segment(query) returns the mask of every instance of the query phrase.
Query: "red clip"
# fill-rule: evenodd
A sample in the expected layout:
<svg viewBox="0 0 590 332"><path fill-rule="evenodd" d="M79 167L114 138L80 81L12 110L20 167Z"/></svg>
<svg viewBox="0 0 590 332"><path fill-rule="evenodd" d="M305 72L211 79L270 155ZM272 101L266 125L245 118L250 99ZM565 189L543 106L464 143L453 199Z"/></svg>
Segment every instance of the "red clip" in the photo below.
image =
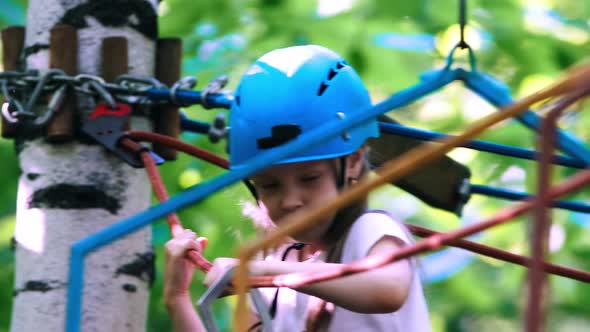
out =
<svg viewBox="0 0 590 332"><path fill-rule="evenodd" d="M91 120L104 115L119 116L123 116L131 112L131 107L127 104L117 103L117 109L112 109L108 104L104 103L97 104L93 113L89 117Z"/></svg>

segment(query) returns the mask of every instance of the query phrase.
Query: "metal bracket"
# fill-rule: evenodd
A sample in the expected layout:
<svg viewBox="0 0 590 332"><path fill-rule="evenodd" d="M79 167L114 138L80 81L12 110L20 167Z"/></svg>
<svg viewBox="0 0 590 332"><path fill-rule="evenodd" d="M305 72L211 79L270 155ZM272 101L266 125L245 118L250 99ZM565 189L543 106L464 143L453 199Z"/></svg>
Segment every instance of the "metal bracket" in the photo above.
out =
<svg viewBox="0 0 590 332"><path fill-rule="evenodd" d="M161 157L154 153L144 146L138 151L130 151L119 145L120 139L127 136L124 131L126 124L129 120L131 113L131 107L126 104L117 103L115 110L105 103L101 103L96 106L95 110L84 123L82 127L82 131L106 148L122 159L128 164L136 168L142 168L144 165L139 155L139 151L148 150L158 165L164 162Z"/></svg>
<svg viewBox="0 0 590 332"><path fill-rule="evenodd" d="M222 139L227 137L228 133L228 128L226 125L226 121L224 113L218 113L215 117L212 123L209 128L208 134L209 140L213 143L217 143Z"/></svg>
<svg viewBox="0 0 590 332"><path fill-rule="evenodd" d="M205 327L208 332L218 332L219 330L216 325L211 308L212 304L222 293L228 286L232 279L235 272L235 267L232 267L225 272L216 282L212 284L197 302L197 310L202 320ZM252 288L250 291L250 296L262 323L261 327L263 332L272 332L272 320L270 316L268 306L262 297L262 295L258 289Z"/></svg>

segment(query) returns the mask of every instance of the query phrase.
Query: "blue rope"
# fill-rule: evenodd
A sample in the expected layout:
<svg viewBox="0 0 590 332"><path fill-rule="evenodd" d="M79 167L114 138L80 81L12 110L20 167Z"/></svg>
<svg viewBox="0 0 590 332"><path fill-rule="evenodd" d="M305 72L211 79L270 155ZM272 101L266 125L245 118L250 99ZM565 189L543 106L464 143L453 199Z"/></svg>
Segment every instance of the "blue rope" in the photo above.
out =
<svg viewBox="0 0 590 332"><path fill-rule="evenodd" d="M466 83L467 87L489 102L498 107L503 107L512 104L513 100L506 85L488 75L477 72L468 72L461 69L457 69L462 77L460 79ZM565 131L557 129L557 144L559 149L571 156L582 161L587 165L590 165L590 150L586 144L575 136ZM538 132L542 122L542 118L535 113L529 110L517 116L517 120L527 127Z"/></svg>
<svg viewBox="0 0 590 332"><path fill-rule="evenodd" d="M513 147L479 140L468 141L461 145L462 147L509 156L532 160L537 160L539 155L537 151L517 147ZM379 122L381 132L428 141L437 140L443 138L450 137L450 135L424 130L408 127L402 125L389 123ZM560 165L576 168L583 168L588 167L583 162L567 156L559 155L553 156L553 163Z"/></svg>
<svg viewBox="0 0 590 332"><path fill-rule="evenodd" d="M162 218L191 204L197 203L220 190L244 179L256 172L291 155L332 138L349 129L360 125L373 118L391 109L400 107L419 97L422 90L428 89L431 85L422 85L407 89L401 94L397 94L363 112L357 112L340 121L331 122L305 133L292 142L260 154L252 159L243 167L227 172L201 184L190 188L172 197L167 201L155 206L117 223L74 243L71 247L68 293L68 301L66 309L66 332L79 332L81 314L81 306L84 271L84 258L89 252L118 239L149 224L158 218Z"/></svg>
<svg viewBox="0 0 590 332"><path fill-rule="evenodd" d="M188 105L203 104L202 91L182 89L178 89L175 94L175 98L178 103L182 105ZM205 104L212 108L222 108L229 109L234 96L222 93L212 93L207 95ZM161 101L172 102L169 89L152 88L146 91L146 97L153 101Z"/></svg>
<svg viewBox="0 0 590 332"><path fill-rule="evenodd" d="M510 190L490 187L482 185L477 185L471 184L471 193L484 195L492 197L501 198L511 200L521 200L529 198L534 197L534 195L524 193ZM586 213L590 213L590 205L581 202L571 201L563 201L555 201L551 206L558 208L573 211Z"/></svg>
<svg viewBox="0 0 590 332"><path fill-rule="evenodd" d="M66 327L66 332L75 332L79 331L84 270L84 258L89 252L126 235L148 224L173 212L200 201L212 194L247 177L265 167L298 152L336 136L342 132L359 125L388 111L402 107L458 79L466 81L468 87L481 95L477 88L486 88L486 86L465 79L466 71L460 69L450 70L446 68L428 73L428 80L424 74L420 83L401 91L363 112L352 114L341 121L335 121L304 134L297 139L283 146L265 152L252 159L242 168L230 171L197 186L192 187L174 196L167 201L137 214L78 241L71 246ZM557 139L560 147L569 154L590 164L590 154L584 145L574 140L575 148L566 150L569 141L561 136ZM176 100L181 104L202 104L201 92L192 90L177 90ZM209 94L205 103L210 107L230 108L232 100L230 96L223 94ZM170 101L170 91L166 89L149 89L146 96L152 100ZM493 91L488 94L492 103L499 107L504 100L496 99ZM467 76L471 77L479 74L471 72Z"/></svg>
<svg viewBox="0 0 590 332"><path fill-rule="evenodd" d="M204 134L208 134L211 126L209 123L202 122L200 121L192 120L186 117L186 115L182 113L180 113L180 129L183 131L187 131L191 132Z"/></svg>
<svg viewBox="0 0 590 332"><path fill-rule="evenodd" d="M471 149L530 160L538 160L539 153L533 150L477 140L468 141L460 146ZM428 141L433 141L452 136L449 135L405 126L398 124L379 122L380 132L401 136L413 138ZM210 125L207 123L188 119L184 114L181 114L180 126L183 131L187 131L204 134L208 133ZM564 155L555 155L553 159L554 164L581 169L587 167L583 162Z"/></svg>
<svg viewBox="0 0 590 332"><path fill-rule="evenodd" d="M381 103L388 104L391 98L395 98L394 106L390 110L407 105L457 80L464 81L466 87L497 107L503 107L511 104L513 100L506 85L489 75L477 71L472 63L472 71L467 71L461 68L450 69L450 61L444 68L425 72L420 75L421 82L407 89L401 90ZM590 150L585 143L576 137L562 130L558 130L557 137L557 144L562 151L581 161L586 165L590 165ZM197 104L203 104L201 91L180 89L176 91L175 98L179 103L188 105ZM215 107L229 109L233 100L233 96L220 93L214 93L206 96L206 104L210 107ZM542 120L537 114L529 110L516 117L518 120L527 127L534 130L538 130ZM148 99L156 101L171 101L170 90L153 88L146 91ZM191 127L185 123L190 128L194 128L195 131L204 130L202 126ZM401 99L405 99L403 104L396 104Z"/></svg>

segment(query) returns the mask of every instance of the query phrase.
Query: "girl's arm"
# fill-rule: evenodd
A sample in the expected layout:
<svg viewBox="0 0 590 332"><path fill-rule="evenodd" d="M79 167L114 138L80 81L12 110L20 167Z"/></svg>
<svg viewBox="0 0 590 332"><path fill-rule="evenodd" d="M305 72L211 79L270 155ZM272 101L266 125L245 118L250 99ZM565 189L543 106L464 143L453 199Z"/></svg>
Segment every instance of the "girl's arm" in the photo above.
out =
<svg viewBox="0 0 590 332"><path fill-rule="evenodd" d="M402 260L377 269L327 281L306 285L295 289L301 292L321 298L343 308L360 313L386 313L398 310L405 302L411 286L413 275L413 270L411 264L408 260ZM327 263L308 263L273 261L251 261L249 267L252 275L275 275L304 272L319 272L329 270L343 264ZM393 236L385 235L371 247L367 256L377 256L386 255L398 249L403 245L403 241ZM229 267L237 264L237 260L229 258L219 258L213 262L213 267L206 277L204 283L209 285L220 276L222 272Z"/></svg>
<svg viewBox="0 0 590 332"><path fill-rule="evenodd" d="M173 299L165 299L167 309L175 332L206 332L206 330L202 323L193 306L189 295L185 297L177 297Z"/></svg>
<svg viewBox="0 0 590 332"><path fill-rule="evenodd" d="M410 290L413 276L412 264L407 259L392 263L377 269L327 281L301 286L297 290L323 299L351 311L363 313L386 313L398 310L404 303ZM325 271L343 264L325 263L306 263L271 261L257 261L251 263L252 273L256 275L276 275L289 273ZM386 235L379 240L370 250L367 256L379 256L386 255L400 248L404 243L396 237Z"/></svg>

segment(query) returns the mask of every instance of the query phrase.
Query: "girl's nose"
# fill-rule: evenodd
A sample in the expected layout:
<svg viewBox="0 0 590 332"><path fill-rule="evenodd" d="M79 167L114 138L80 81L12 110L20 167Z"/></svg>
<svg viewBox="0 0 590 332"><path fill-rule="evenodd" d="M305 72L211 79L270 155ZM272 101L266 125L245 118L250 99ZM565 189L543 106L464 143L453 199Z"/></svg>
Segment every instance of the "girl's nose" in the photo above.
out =
<svg viewBox="0 0 590 332"><path fill-rule="evenodd" d="M286 188L282 194L281 201L281 207L284 211L288 212L292 212L302 207L304 204L303 198L301 193L302 192L295 188Z"/></svg>

